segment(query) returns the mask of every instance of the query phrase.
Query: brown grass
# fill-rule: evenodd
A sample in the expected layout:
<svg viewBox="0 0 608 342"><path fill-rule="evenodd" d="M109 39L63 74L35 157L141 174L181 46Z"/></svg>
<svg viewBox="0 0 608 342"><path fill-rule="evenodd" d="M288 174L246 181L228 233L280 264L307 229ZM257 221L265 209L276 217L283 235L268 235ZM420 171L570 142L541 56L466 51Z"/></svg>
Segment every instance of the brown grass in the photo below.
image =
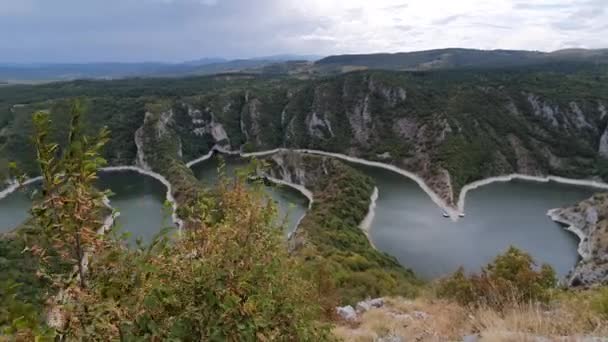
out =
<svg viewBox="0 0 608 342"><path fill-rule="evenodd" d="M416 341L461 341L465 335L480 335L480 341L500 342L515 341L535 341L539 337L543 337L550 341L557 340L566 342L579 340L584 336L608 336L608 321L599 317L590 307L590 302L580 295L564 294L558 296L558 300L549 305L526 304L512 305L501 313L487 307L477 308L467 308L450 301L438 300L427 296L412 301L401 298L387 299L385 307L372 310L362 315L356 324L339 324L334 330L334 334L345 341L365 342L388 336L399 336ZM416 311L428 314L426 318L416 317Z"/></svg>

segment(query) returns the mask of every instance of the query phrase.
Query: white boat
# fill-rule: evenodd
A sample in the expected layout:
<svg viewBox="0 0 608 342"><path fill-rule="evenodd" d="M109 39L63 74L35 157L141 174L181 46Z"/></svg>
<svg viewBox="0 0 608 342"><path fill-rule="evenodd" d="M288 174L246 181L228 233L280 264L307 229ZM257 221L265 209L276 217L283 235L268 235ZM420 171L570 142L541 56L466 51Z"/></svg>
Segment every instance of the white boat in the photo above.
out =
<svg viewBox="0 0 608 342"><path fill-rule="evenodd" d="M442 215L444 216L442 217L449 218L450 217L448 213L444 211Z"/></svg>
<svg viewBox="0 0 608 342"><path fill-rule="evenodd" d="M465 213L459 213L459 217L462 217L460 218L465 217Z"/></svg>

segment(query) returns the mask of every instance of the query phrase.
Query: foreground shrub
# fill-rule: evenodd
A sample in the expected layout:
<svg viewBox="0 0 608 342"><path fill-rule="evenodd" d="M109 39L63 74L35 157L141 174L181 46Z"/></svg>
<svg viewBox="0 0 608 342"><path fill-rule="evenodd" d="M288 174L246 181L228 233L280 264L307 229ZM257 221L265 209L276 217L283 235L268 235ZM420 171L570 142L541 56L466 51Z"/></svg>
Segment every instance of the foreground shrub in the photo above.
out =
<svg viewBox="0 0 608 342"><path fill-rule="evenodd" d="M550 266L545 264L538 268L530 255L514 247L510 247L504 254L497 256L495 260L482 269L481 273L467 276L462 268L449 277L441 281L437 289L438 296L455 300L464 305L484 305L497 309L501 309L508 304L526 303L531 301L546 302L550 299L550 290L556 286L555 272Z"/></svg>
<svg viewBox="0 0 608 342"><path fill-rule="evenodd" d="M328 339L329 328L319 322L321 311L316 292L310 282L304 280L299 261L288 256L282 227L275 223L276 207L259 186L250 190L245 185L245 175L230 181L223 177L214 195L191 204L187 211L192 226L177 238L170 238L161 233L150 246L131 249L119 239L94 233L100 224L96 191L89 185L96 177L100 149L105 142L104 138L96 141L93 149L83 150L91 140L77 133L78 110L73 113L71 135L60 162L53 162L60 153L57 144L46 142L48 119L40 114L36 142L43 181L43 197L32 212L40 237L49 240L31 247L43 266L52 264L47 261L59 258L70 266L62 271L42 266L37 273L49 280L52 290L46 298L47 322L52 329L47 336L57 335L61 341L323 341ZM24 336L41 336L36 308L27 303L14 300L17 284L1 284L0 342L3 334L12 335L11 340Z"/></svg>
<svg viewBox="0 0 608 342"><path fill-rule="evenodd" d="M318 321L320 312L311 284L301 279L299 262L288 257L280 229L272 224L276 209L261 194L248 191L240 182L219 190L221 217L218 222L202 223L199 229L184 232L182 238L170 244L162 238L146 250L130 251L120 246L109 248L91 262L90 288L79 293L69 307L71 319L65 329L71 338L83 340L106 340L110 337L128 339L143 338L147 339L197 341L249 341L258 340L317 341L327 339L327 331Z"/></svg>

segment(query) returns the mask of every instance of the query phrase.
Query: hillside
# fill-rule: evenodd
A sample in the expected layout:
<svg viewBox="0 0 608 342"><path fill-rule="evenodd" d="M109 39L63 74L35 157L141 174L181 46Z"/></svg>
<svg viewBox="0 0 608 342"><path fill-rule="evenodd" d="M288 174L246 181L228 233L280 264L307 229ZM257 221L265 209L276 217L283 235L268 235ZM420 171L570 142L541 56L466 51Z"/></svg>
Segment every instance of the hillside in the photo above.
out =
<svg viewBox="0 0 608 342"><path fill-rule="evenodd" d="M357 313L355 319L338 323L334 335L368 341L384 338L456 339L471 335L492 341L493 334L515 333L503 340L584 336L591 338L605 333L606 291L566 292L556 287L553 269L537 266L528 254L512 249L469 279L461 272L435 284L422 284L413 273L390 256L374 249L360 226L371 206L374 186L372 180L336 159L282 151L268 159L270 175L308 187L314 202L291 241L293 247L289 256L281 232L272 222L274 208L261 192L251 192L239 182L223 180L216 189L204 189L185 163L209 153L214 147L230 152L264 151L279 148L329 151L392 165L415 173L448 204L453 206L464 184L501 174L556 175L575 178L607 178L608 150L608 70L602 66L588 66L572 70L431 71L423 72L361 71L307 80L254 74L227 74L179 79L130 79L110 81L79 81L30 86L0 87L0 162L6 179L9 160L32 176L40 171L32 143L32 112L48 113L52 123L48 138L65 146L71 118L72 98L80 97L88 110L79 120L90 135L107 125L113 135L102 154L111 165L133 164L162 174L169 182L178 206L177 214L185 221L185 238L177 243L130 251L119 243L102 247L111 253L98 253L90 265L90 289L70 291L68 297L41 295L38 290L9 296L17 308L33 299L36 306L49 301L68 311L77 308L76 316L65 316L69 325L50 326L84 340L92 336L119 336L124 322L132 336L209 337L208 327L218 326L215 336L303 336L287 340L325 340L328 326L348 305L370 296L418 296L417 302L389 298L385 307ZM8 241L6 267L11 273L26 262L18 280L38 286L28 255L19 252L27 241ZM30 307L33 323L48 319L40 310ZM92 315L111 318L99 323ZM14 322L0 316L0 325ZM76 286L72 280L65 288Z"/></svg>
<svg viewBox="0 0 608 342"><path fill-rule="evenodd" d="M228 75L178 80L142 79L102 82L82 81L52 85L11 87L0 88L3 109L0 113L0 142L1 160L18 160L27 171L32 172L33 151L28 146L28 112L38 109L60 110L63 97L83 96L87 97L91 116L87 119L91 130L107 124L115 137L105 155L112 164L134 163L137 150L134 139L135 133L143 123L144 114L151 111L148 104L163 102L163 125L175 134L176 152L181 160L188 161L204 155L216 144L235 150L260 151L281 147L314 149L341 153L394 165L417 174L448 204L454 205L461 188L468 183L491 176L514 173L584 178L605 176L605 158L608 154L607 113L608 100L607 69L598 67L588 67L576 72L462 71L408 72L358 72L314 80L299 80L248 75Z"/></svg>
<svg viewBox="0 0 608 342"><path fill-rule="evenodd" d="M314 60L320 58L315 56L278 55L273 56L245 59L234 59L230 60L219 58L207 58L179 63L168 63L152 62L130 63L107 62L91 63L23 64L0 64L0 82L15 83L32 83L58 81L65 81L79 79L118 79L132 77L179 77L201 75L218 74L228 72L237 72L251 70L264 70L264 68L284 64L289 65L290 61L303 61Z"/></svg>
<svg viewBox="0 0 608 342"><path fill-rule="evenodd" d="M550 53L534 51L512 50L482 50L455 48L443 49L391 54L387 53L330 56L315 62L316 69L326 72L340 72L351 69L359 69L412 70L461 69L484 69L518 67L535 67L568 63L577 63L604 64L608 63L608 50L594 50L576 49L560 50Z"/></svg>

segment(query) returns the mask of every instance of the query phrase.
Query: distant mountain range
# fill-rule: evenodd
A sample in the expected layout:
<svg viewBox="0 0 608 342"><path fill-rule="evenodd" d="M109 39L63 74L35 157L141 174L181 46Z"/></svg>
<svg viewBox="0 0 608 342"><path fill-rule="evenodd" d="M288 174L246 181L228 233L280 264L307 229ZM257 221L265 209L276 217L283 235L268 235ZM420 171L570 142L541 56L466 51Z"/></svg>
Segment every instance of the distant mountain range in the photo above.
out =
<svg viewBox="0 0 608 342"><path fill-rule="evenodd" d="M0 83L26 83L81 79L112 79L132 77L172 77L202 75L260 69L268 65L295 60L302 61L312 61L320 59L320 56L304 55L275 55L271 56L231 60L219 58L207 58L179 63L142 62L138 63L66 63L58 64L46 63L36 64L0 63Z"/></svg>
<svg viewBox="0 0 608 342"><path fill-rule="evenodd" d="M316 69L325 72L341 72L356 69L414 70L454 69L459 68L498 68L539 65L566 62L597 63L608 63L608 49L595 50L577 49L560 50L553 52L546 52L515 50L479 50L471 49L452 48L414 52L388 54L388 53L330 56L315 62Z"/></svg>
<svg viewBox="0 0 608 342"><path fill-rule="evenodd" d="M319 75L341 73L358 70L378 69L387 70L419 71L443 69L484 69L517 67L560 66L564 64L608 64L608 49L589 50L585 49L570 49L547 52L515 50L485 50L450 48L415 52L344 55L338 55L322 58L310 55L279 55L245 59L230 60L219 58L205 58L176 64L147 62L143 63L99 63L77 64L0 64L0 83L42 82L49 81L81 79L111 79L133 77L176 77L237 72L259 73L266 74Z"/></svg>

